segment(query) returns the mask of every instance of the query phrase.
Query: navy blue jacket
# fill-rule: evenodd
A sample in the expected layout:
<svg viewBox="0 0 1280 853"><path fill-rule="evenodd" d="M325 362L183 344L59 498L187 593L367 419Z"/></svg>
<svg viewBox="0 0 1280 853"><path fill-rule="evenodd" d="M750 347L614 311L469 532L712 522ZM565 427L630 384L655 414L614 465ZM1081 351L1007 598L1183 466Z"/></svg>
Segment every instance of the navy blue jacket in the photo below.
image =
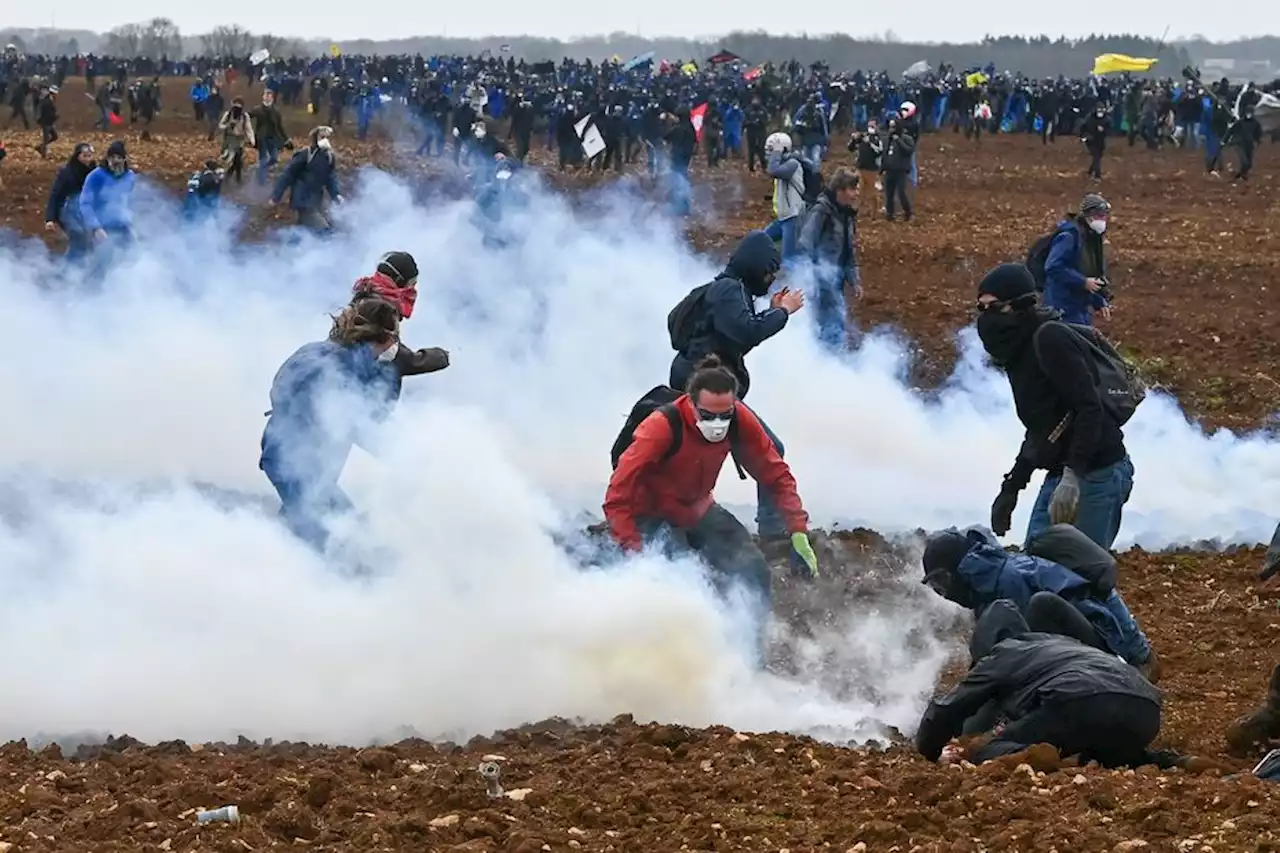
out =
<svg viewBox="0 0 1280 853"><path fill-rule="evenodd" d="M754 232L745 237L733 253L725 269L706 291L702 305L702 315L686 349L676 354L671 365L669 383L672 388L684 389L697 362L714 353L735 373L739 383L739 399L745 398L750 384L750 377L745 365L745 354L786 327L789 316L783 308L773 308L757 313L753 299L742 278L758 282L779 267L779 252L773 241L762 232Z"/></svg>
<svg viewBox="0 0 1280 853"><path fill-rule="evenodd" d="M79 207L80 194L89 171L65 163L58 171L51 187L45 213L45 222L57 222L66 233L80 233L85 231Z"/></svg>
<svg viewBox="0 0 1280 853"><path fill-rule="evenodd" d="M1061 311L1063 322L1085 325L1092 325L1091 309L1096 310L1106 306L1106 300L1097 293L1090 293L1085 286L1085 276L1081 270L1083 237L1075 220L1068 219L1060 223L1051 245L1045 264L1044 305Z"/></svg>
<svg viewBox="0 0 1280 853"><path fill-rule="evenodd" d="M327 190L331 199L336 199L340 194L338 185L335 159L331 152L309 148L294 155L277 181L272 197L274 202L279 202L287 190L291 194L290 207L296 211L317 211L322 207L324 194Z"/></svg>
<svg viewBox="0 0 1280 853"><path fill-rule="evenodd" d="M1089 621L1112 651L1134 665L1145 663L1150 654L1150 646L1118 593L1113 589L1104 597L1098 596L1093 582L1057 563L1042 558L1009 552L1001 546L992 532L983 527L971 527L964 532L971 546L957 566L956 574L972 591L975 611L980 612L997 600L1006 599L1013 601L1024 612L1033 594L1050 591L1068 601Z"/></svg>
<svg viewBox="0 0 1280 853"><path fill-rule="evenodd" d="M385 418L399 396L401 379L393 362L378 362L369 344L349 346L330 340L308 343L291 355L277 372L270 391L271 409L262 438L260 468L281 472L286 478L319 485L336 483L353 444L358 443L369 425Z"/></svg>

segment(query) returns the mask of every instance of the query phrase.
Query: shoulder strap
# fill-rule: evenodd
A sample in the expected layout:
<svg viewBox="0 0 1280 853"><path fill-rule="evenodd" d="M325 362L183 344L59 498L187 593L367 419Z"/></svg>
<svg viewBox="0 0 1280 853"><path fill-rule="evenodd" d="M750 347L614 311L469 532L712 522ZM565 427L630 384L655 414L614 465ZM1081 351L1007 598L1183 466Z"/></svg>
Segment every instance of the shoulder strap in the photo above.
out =
<svg viewBox="0 0 1280 853"><path fill-rule="evenodd" d="M671 439L668 447L662 457L662 461L667 461L676 455L682 446L684 427L683 420L674 403L667 403L658 408L667 420L671 433Z"/></svg>

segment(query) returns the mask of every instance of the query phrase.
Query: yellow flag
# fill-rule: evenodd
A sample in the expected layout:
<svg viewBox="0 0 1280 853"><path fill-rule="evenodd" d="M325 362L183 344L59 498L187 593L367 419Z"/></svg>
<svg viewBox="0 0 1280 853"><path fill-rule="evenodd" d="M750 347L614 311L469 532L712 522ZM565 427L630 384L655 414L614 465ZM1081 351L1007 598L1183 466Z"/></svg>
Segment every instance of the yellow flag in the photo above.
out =
<svg viewBox="0 0 1280 853"><path fill-rule="evenodd" d="M332 57L337 58L341 56L341 51L340 47L336 44L330 44L329 51Z"/></svg>
<svg viewBox="0 0 1280 853"><path fill-rule="evenodd" d="M699 69L697 64L693 62L689 62L682 66L682 71L685 75L692 76L696 75L698 73Z"/></svg>
<svg viewBox="0 0 1280 853"><path fill-rule="evenodd" d="M984 73L979 71L967 75L965 79L965 85L969 88L974 88L986 84L989 80L988 76Z"/></svg>
<svg viewBox="0 0 1280 853"><path fill-rule="evenodd" d="M1103 54L1096 57L1092 74L1099 75L1117 72L1140 72L1149 70L1159 60L1152 58L1137 58L1121 54Z"/></svg>

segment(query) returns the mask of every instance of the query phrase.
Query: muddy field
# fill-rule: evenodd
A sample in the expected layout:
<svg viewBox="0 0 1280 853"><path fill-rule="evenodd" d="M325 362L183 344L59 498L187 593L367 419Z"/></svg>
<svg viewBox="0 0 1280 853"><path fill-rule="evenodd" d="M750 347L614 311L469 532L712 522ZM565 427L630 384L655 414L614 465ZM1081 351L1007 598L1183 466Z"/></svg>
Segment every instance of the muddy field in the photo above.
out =
<svg viewBox="0 0 1280 853"><path fill-rule="evenodd" d="M1224 779L1252 762L1226 752L1228 723L1259 704L1280 651L1280 589L1255 587L1261 550L1218 554L1129 552L1120 560L1124 595L1163 659L1166 710L1161 745L1202 757L1193 770L1117 772L1061 766L1054 756L1036 753L980 769L936 767L888 740L880 750L852 750L786 736L636 724L624 718L590 729L552 721L458 747L411 741L362 751L294 745L140 745L123 738L102 749L30 752L20 743L0 751L0 851L255 850L281 846L320 850L591 851L759 850L764 851L1280 851L1280 797L1252 778ZM1252 184L1234 186L1206 176L1196 153L1147 151L1116 145L1104 164L1103 190L1115 205L1110 238L1113 276L1120 299L1108 331L1207 425L1249 429L1268 424L1280 387L1273 303L1280 269L1275 148L1264 145ZM897 326L920 346L918 373L925 380L945 375L953 357L953 333L968 322L975 278L997 261L1024 256L1027 245L1086 189L1083 154L1070 139L1047 147L1025 137L985 139L978 146L950 133L925 137L918 220L908 226L862 217L864 300L855 310L863 326ZM88 102L73 79L63 92L63 137L48 162L37 158L32 134L7 130L0 224L38 234L51 175L77 139L90 138L103 150L110 136L89 134ZM768 219L767 181L732 162L712 174L698 166L700 210L690 233L695 244L717 252ZM165 90L167 108L148 143L124 129L139 170L176 187L215 150L196 129L178 83ZM872 606L880 584L914 583L918 569L901 569L873 537L847 537L847 555L816 598L829 611ZM386 139L357 144L346 128L337 142L345 163L374 162L422 176L440 174L440 164L406 161ZM194 810L236 803L244 816L240 825L195 827ZM497 755L506 796L490 798L475 768L488 756ZM800 593L778 577L792 619L813 619L815 595ZM307 118L297 113L286 117L300 142ZM553 180L571 185L596 180L573 175Z"/></svg>

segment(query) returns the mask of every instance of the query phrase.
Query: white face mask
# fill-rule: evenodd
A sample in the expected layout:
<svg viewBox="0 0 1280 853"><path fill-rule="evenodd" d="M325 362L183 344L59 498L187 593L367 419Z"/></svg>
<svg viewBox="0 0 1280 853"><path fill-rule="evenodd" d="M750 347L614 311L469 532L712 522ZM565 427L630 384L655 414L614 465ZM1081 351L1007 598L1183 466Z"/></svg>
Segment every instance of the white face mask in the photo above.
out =
<svg viewBox="0 0 1280 853"><path fill-rule="evenodd" d="M389 363L393 361L398 353L400 344L396 342L377 356L376 359L379 363Z"/></svg>
<svg viewBox="0 0 1280 853"><path fill-rule="evenodd" d="M1097 234L1101 235L1107 230L1107 220L1101 219L1092 219L1088 221L1089 227Z"/></svg>
<svg viewBox="0 0 1280 853"><path fill-rule="evenodd" d="M477 139L483 139L486 137L487 133L486 129L482 127L478 127L474 129L474 134Z"/></svg>
<svg viewBox="0 0 1280 853"><path fill-rule="evenodd" d="M711 420L697 420L696 425L700 433L705 440L712 443L719 443L726 439L732 422L731 418Z"/></svg>
<svg viewBox="0 0 1280 853"><path fill-rule="evenodd" d="M327 138L322 138L317 141L317 147L322 150L330 150L331 146L330 140Z"/></svg>

